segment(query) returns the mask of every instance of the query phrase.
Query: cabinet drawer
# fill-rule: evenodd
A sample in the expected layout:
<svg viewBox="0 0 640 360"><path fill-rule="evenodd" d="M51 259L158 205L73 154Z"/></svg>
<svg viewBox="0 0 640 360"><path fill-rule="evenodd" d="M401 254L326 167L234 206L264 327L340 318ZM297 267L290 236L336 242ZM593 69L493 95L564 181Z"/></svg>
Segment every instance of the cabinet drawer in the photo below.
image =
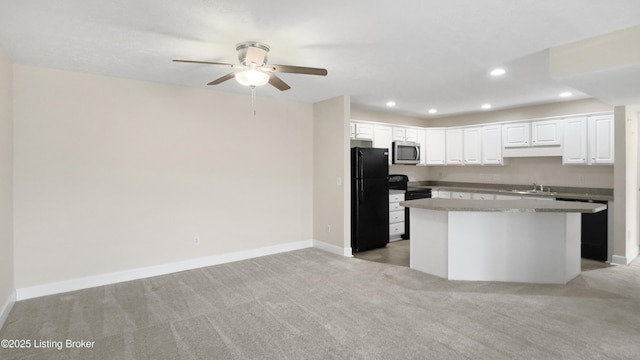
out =
<svg viewBox="0 0 640 360"><path fill-rule="evenodd" d="M395 202L389 204L389 210L390 212L395 211L402 210L405 208L401 206L400 207L399 203Z"/></svg>
<svg viewBox="0 0 640 360"><path fill-rule="evenodd" d="M390 194L389 197L389 202L397 202L404 201L404 194Z"/></svg>
<svg viewBox="0 0 640 360"><path fill-rule="evenodd" d="M451 198L454 199L471 199L471 195L470 193L462 192L451 192Z"/></svg>
<svg viewBox="0 0 640 360"><path fill-rule="evenodd" d="M404 222L402 222L398 223L390 224L389 229L389 235L397 235L404 234L405 224Z"/></svg>
<svg viewBox="0 0 640 360"><path fill-rule="evenodd" d="M389 213L389 220L390 224L401 222L404 222L405 218L405 212L402 210L398 211L393 211Z"/></svg>
<svg viewBox="0 0 640 360"><path fill-rule="evenodd" d="M472 195L472 199L477 200L494 200L495 198L496 197L492 194L474 193Z"/></svg>

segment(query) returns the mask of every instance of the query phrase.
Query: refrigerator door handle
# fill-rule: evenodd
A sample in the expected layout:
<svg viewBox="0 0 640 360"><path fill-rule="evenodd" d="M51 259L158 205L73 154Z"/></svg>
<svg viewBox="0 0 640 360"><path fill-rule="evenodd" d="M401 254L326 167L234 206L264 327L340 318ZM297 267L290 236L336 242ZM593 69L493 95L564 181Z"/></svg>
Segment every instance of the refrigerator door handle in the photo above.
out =
<svg viewBox="0 0 640 360"><path fill-rule="evenodd" d="M362 151L358 151L358 162L357 166L358 166L359 177L360 179L364 178L363 167L362 161L363 157L363 153Z"/></svg>
<svg viewBox="0 0 640 360"><path fill-rule="evenodd" d="M360 188L358 192L358 205L362 204L363 203L364 191L364 179L360 178L359 180L360 184Z"/></svg>

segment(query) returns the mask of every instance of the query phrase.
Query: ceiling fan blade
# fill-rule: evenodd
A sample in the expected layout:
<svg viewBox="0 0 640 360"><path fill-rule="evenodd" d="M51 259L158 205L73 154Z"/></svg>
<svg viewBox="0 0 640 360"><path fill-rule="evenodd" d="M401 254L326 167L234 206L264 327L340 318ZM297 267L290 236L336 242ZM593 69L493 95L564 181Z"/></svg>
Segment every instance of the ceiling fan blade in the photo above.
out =
<svg viewBox="0 0 640 360"><path fill-rule="evenodd" d="M236 67L236 65L228 63L216 62L203 61L183 60L171 60L174 62L178 62L193 63L202 64L221 65L225 66Z"/></svg>
<svg viewBox="0 0 640 360"><path fill-rule="evenodd" d="M328 73L326 69L318 68L304 67L285 65L269 65L265 66L270 70L278 72L289 73L295 73L302 74L315 75L326 76Z"/></svg>
<svg viewBox="0 0 640 360"><path fill-rule="evenodd" d="M237 72L233 72L214 80L207 84L208 85L216 85L228 80L234 78Z"/></svg>
<svg viewBox="0 0 640 360"><path fill-rule="evenodd" d="M269 77L269 84L270 84L275 87L281 91L285 91L291 88L290 87L290 86L283 81L273 73L268 73Z"/></svg>
<svg viewBox="0 0 640 360"><path fill-rule="evenodd" d="M263 49L253 46L249 46L248 48L247 46L246 57L246 64L248 65L252 63L256 64L258 66L262 66L265 62L266 54L267 52Z"/></svg>

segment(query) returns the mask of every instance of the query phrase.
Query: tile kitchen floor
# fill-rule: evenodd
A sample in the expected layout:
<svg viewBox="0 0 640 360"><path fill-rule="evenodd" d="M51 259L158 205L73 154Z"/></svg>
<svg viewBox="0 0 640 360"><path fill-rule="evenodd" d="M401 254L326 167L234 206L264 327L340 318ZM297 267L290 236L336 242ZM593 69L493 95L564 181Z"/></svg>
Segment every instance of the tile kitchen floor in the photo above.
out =
<svg viewBox="0 0 640 360"><path fill-rule="evenodd" d="M410 240L391 241L386 247L357 253L354 253L354 257L365 260L408 267L410 263L409 256L409 248Z"/></svg>

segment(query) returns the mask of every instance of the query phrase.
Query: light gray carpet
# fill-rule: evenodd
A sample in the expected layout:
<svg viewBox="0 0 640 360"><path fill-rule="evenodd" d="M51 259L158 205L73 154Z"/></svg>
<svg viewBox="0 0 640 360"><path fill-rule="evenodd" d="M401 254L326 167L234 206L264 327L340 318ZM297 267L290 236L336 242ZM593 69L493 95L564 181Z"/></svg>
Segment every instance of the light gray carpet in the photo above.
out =
<svg viewBox="0 0 640 360"><path fill-rule="evenodd" d="M506 283L446 281L402 267L337 256L315 249L306 249L256 259L18 302L0 333L0 339L60 340L79 339L95 341L95 349L0 349L0 359L394 359L640 359L640 263L585 271L568 285L534 285Z"/></svg>

